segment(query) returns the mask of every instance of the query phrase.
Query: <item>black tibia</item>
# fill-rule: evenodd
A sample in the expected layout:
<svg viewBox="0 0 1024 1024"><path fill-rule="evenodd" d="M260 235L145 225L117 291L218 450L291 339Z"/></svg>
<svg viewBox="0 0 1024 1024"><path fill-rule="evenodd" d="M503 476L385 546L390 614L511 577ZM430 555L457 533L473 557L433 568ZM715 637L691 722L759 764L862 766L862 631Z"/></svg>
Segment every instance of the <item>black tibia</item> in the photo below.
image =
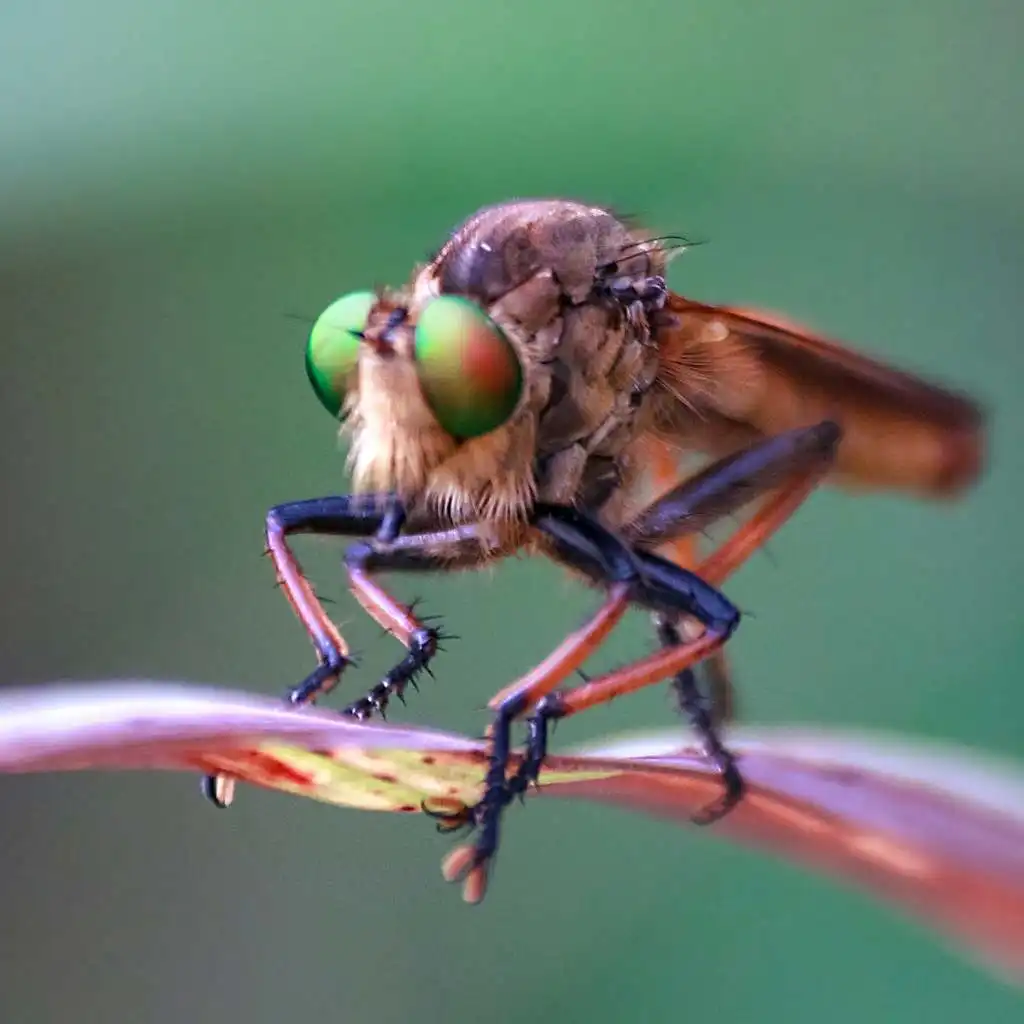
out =
<svg viewBox="0 0 1024 1024"><path fill-rule="evenodd" d="M579 545L572 553L565 530L569 516L576 520L580 514L574 509L564 509L565 517L546 515L537 523L538 529L557 534L560 557L570 565L578 554L574 567L588 574L597 582L611 583L625 582L630 584L632 603L672 622L685 615L694 618L707 629L728 638L740 623L740 612L722 593L694 573L653 553L631 549L608 532L602 540L606 560L603 573L595 572L593 541L600 526L591 520L586 526L587 535L578 535ZM549 722L563 716L564 710L558 693L554 693L543 699L527 721L527 744L524 758L515 776L510 781L512 796L524 792L537 777L546 754Z"/></svg>
<svg viewBox="0 0 1024 1024"><path fill-rule="evenodd" d="M590 516L572 507L539 504L535 509L531 524L551 541L556 557L602 585L628 584L630 600L638 606L675 619L682 616L696 618L709 630L728 638L739 622L739 612L724 596L693 573L653 553L634 550ZM481 865L497 851L501 818L504 808L536 781L547 752L549 724L566 713L561 697L556 692L541 699L527 721L527 743L524 757L515 774L508 778L512 723L524 712L528 696L520 692L510 695L497 709L491 730L492 748L482 801L460 815L440 815L443 830L448 830L458 819L481 829L476 841L474 862Z"/></svg>
<svg viewBox="0 0 1024 1024"><path fill-rule="evenodd" d="M369 613L371 607L386 620L392 607L406 623L405 635L398 636L407 645L407 653L364 695L347 706L343 712L365 721L375 713L384 716L390 699L396 697L404 702L404 692L421 671L430 672L429 665L444 639L455 639L415 614L414 607L400 606L370 578L376 572L436 572L474 557L479 550L479 530L473 526L397 536L404 521L404 514L393 513L385 516L371 538L351 545L343 555L350 587L357 594ZM313 700L320 691L315 671L288 694L290 703L301 704ZM322 534L333 533L328 524L321 521L316 532ZM343 519L337 533L347 533Z"/></svg>
<svg viewBox="0 0 1024 1024"><path fill-rule="evenodd" d="M318 667L288 693L287 700L294 704L306 703L334 686L352 659L339 645L335 629L325 628L327 617L308 584L287 542L288 535L299 533L332 535L393 537L400 529L406 514L394 495L371 494L334 496L290 502L271 508L266 517L267 552L274 560L279 582L309 634L319 661ZM205 776L202 785L203 793L218 807L228 806L220 795L217 776Z"/></svg>
<svg viewBox="0 0 1024 1024"><path fill-rule="evenodd" d="M657 499L628 524L619 538L581 510L557 505L537 505L532 524L548 538L553 556L603 586L626 582L632 602L654 612L659 638L665 646L683 642L677 625L686 618L695 619L707 629L728 638L739 622L739 611L715 588L697 576L648 550L676 537L704 529L722 517L832 459L840 434L837 424L827 421L773 437L718 461ZM476 862L484 861L496 850L502 808L536 781L547 753L549 723L566 713L565 699L555 692L540 701L528 719L528 735L524 757L513 777L506 777L512 722L525 710L523 694L517 692L498 708L492 728L492 754L482 802L464 813L463 820L482 828L476 847ZM722 798L694 819L701 824L716 820L734 806L743 795L744 783L733 758L718 736L716 709L705 701L692 668L679 673L671 682L684 712L688 715L709 757L722 773L724 791ZM456 819L447 815L446 828Z"/></svg>
<svg viewBox="0 0 1024 1024"><path fill-rule="evenodd" d="M833 459L841 434L838 424L827 420L811 426L795 429L767 439L713 463L667 492L636 516L623 530L624 536L637 547L651 549L674 539L706 530L717 521L795 477L828 463ZM708 711L714 727L734 718L736 701L731 680L723 668L721 657L713 656L692 669L688 685L697 686L699 682L710 701Z"/></svg>
<svg viewBox="0 0 1024 1024"><path fill-rule="evenodd" d="M694 823L702 825L710 824L722 817L742 799L746 787L732 754L722 743L714 717L713 705L700 690L693 668L688 668L676 675L671 683L681 711L687 716L702 745L705 755L715 766L722 777L724 791L721 797L693 817ZM679 632L671 620L658 616L656 622L659 640L666 646L674 646L683 642Z"/></svg>
<svg viewBox="0 0 1024 1024"><path fill-rule="evenodd" d="M375 712L383 713L391 696L401 697L418 672L425 670L444 636L438 628L426 625L408 608L400 605L371 579L373 571L433 571L479 559L481 530L471 526L448 530L400 535L406 520L406 510L393 494L335 496L287 503L271 509L266 518L267 548L274 559L281 584L310 635L320 665L286 695L288 702L297 706L310 702L333 687L352 660L339 644L340 639L311 590L286 540L290 534L366 537L349 547L344 556L350 586L366 607L394 626L409 649L401 661L386 673L368 693L345 708L345 712L363 720ZM215 778L205 779L203 790L217 803Z"/></svg>
<svg viewBox="0 0 1024 1024"><path fill-rule="evenodd" d="M709 528L715 521L735 512L754 499L798 476L830 462L840 439L840 427L828 420L809 427L799 428L774 436L713 463L666 493L641 512L625 527L624 534L634 545L643 548L654 548L668 541Z"/></svg>
<svg viewBox="0 0 1024 1024"><path fill-rule="evenodd" d="M553 556L601 585L629 583L631 601L638 607L668 615L693 617L708 627L729 631L738 623L739 614L733 605L714 587L704 581L696 574L654 553L630 545L586 513L571 507L537 504L532 525L550 539Z"/></svg>
<svg viewBox="0 0 1024 1024"><path fill-rule="evenodd" d="M345 562L353 585L358 574L368 582L370 574L381 571L414 572L436 572L479 560L482 528L472 524L449 529L406 535L384 542L379 537L352 545L345 554ZM454 635L444 633L440 628L427 625L428 618L415 614L415 602L404 611L412 628L405 639L407 652L403 659L389 670L365 695L347 706L344 712L364 721L376 713L383 717L392 695L404 703L404 692L409 685L416 686L416 677L422 670L431 675L429 664L445 639L457 639ZM391 599L373 584L386 602ZM365 594L370 601L374 600L373 594Z"/></svg>
<svg viewBox="0 0 1024 1024"><path fill-rule="evenodd" d="M287 556L293 557L286 538L293 534L348 536L366 537L376 534L391 539L401 528L405 511L392 495L343 495L291 502L273 507L266 515L266 531L270 553L275 557L274 541L278 543ZM311 702L319 695L333 688L345 669L353 660L339 647L330 634L310 626L302 609L296 605L296 610L309 631L319 662L319 666L287 694L289 703L300 704ZM287 579L282 577L282 583L294 604Z"/></svg>
<svg viewBox="0 0 1024 1024"><path fill-rule="evenodd" d="M550 725L565 715L561 694L554 692L539 701L533 713L527 721L527 734L524 755L516 772L508 781L509 798L524 797L530 785L536 783L547 754Z"/></svg>

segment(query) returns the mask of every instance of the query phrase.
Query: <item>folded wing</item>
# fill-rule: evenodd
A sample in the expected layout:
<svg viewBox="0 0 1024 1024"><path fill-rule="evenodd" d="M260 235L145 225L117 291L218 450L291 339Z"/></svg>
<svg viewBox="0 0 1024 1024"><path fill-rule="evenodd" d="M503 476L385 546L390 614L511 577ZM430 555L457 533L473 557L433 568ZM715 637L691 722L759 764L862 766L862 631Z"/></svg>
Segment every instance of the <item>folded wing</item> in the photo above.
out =
<svg viewBox="0 0 1024 1024"><path fill-rule="evenodd" d="M838 455L836 482L849 486L902 491L929 498L954 497L976 481L984 463L985 435L983 412L972 399L854 352L774 316L751 310L705 305L671 294L654 332L662 353L655 433L681 450L697 448L715 456L735 450L758 438L828 419L838 420L844 432Z"/></svg>

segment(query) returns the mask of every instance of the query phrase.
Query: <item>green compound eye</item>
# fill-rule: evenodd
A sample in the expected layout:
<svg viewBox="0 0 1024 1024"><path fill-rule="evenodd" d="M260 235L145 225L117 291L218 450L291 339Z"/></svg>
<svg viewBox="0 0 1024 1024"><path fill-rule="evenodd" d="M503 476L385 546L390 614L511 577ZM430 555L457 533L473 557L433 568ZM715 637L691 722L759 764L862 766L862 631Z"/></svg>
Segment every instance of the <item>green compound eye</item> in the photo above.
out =
<svg viewBox="0 0 1024 1024"><path fill-rule="evenodd" d="M415 330L415 355L422 391L437 421L448 434L457 439L469 439L483 435L502 425L514 411L523 388L523 372L514 348L499 327L473 302L458 296L441 296L432 300L419 315Z"/></svg>
<svg viewBox="0 0 1024 1024"><path fill-rule="evenodd" d="M343 405L348 380L358 363L362 332L365 328L370 311L376 301L376 295L369 291L348 293L330 305L314 323L306 346L305 361L306 374L320 402L336 419Z"/></svg>

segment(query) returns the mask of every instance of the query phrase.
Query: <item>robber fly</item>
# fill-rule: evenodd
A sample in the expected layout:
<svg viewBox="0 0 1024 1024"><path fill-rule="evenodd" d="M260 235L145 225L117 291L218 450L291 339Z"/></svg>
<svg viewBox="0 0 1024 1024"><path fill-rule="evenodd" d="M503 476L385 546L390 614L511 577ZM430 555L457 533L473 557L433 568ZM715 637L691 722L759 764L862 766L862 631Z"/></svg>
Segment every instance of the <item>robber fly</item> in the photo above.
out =
<svg viewBox="0 0 1024 1024"><path fill-rule="evenodd" d="M723 797L701 817L712 821L743 796L743 778L717 734L718 722L692 672L696 664L715 664L740 615L718 588L796 509L822 480L938 497L955 495L976 480L983 460L983 419L975 403L763 314L693 302L668 290L664 277L669 260L688 245L671 237L654 237L606 209L564 199L512 201L484 208L465 221L404 289L353 292L335 301L314 323L306 350L306 370L314 392L348 437L355 493L279 505L266 516L266 544L285 593L313 641L319 664L288 696L298 706L333 688L352 659L345 641L320 604L288 545L288 536L301 532L358 537L343 556L350 588L366 612L405 645L406 656L345 711L361 720L383 711L433 659L443 635L439 629L393 598L374 578L379 571L430 572L477 568L517 552L545 555L602 589L605 598L595 613L540 664L493 697L485 794L475 807L437 812L441 828L476 825L476 841L450 854L446 874L464 880L467 900L482 898L504 808L537 779L545 757L549 722L668 678L723 779ZM568 689L559 688L599 645L632 605L652 613L660 646L654 654ZM751 515L714 553L699 561L695 539L712 523L749 505ZM511 725L527 717L527 745L515 771L510 770ZM207 779L207 795L224 803L223 780ZM686 474L682 463L697 455L705 464Z"/></svg>

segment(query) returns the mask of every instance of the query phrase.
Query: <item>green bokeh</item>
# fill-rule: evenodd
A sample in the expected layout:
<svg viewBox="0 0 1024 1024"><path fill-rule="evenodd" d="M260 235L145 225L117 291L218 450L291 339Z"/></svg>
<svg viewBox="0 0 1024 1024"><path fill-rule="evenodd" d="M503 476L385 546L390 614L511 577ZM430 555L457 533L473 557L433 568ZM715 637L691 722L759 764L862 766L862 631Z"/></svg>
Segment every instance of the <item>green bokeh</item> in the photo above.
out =
<svg viewBox="0 0 1024 1024"><path fill-rule="evenodd" d="M985 483L966 501L945 508L892 499L818 495L729 589L749 615L732 646L748 718L899 728L1024 756L1019 518L1024 501L1021 316L1024 198L1020 5L947 0L682 4L390 2L372 4L14 3L0 9L0 335L3 347L3 682L148 674L277 692L310 669L312 654L260 555L263 510L273 502L341 490L343 458L301 367L308 324L337 294L403 279L457 221L480 205L513 195L567 195L613 204L662 228L712 240L674 264L671 284L690 295L773 307L979 394L992 412L992 461ZM347 812L247 790L228 815L206 808L188 777L69 776L5 781L0 1019L14 1021L446 1021L814 1021L1020 1019L1021 999L945 950L925 932L858 894L701 834L607 810L535 801L512 815L492 894L480 909L465 908L436 867L447 846L422 820ZM514 563L494 574L428 582L421 592L462 639L402 717L479 732L485 699L574 626L593 599L544 564ZM366 653L359 686L396 653L342 591L336 545L308 542L302 553L354 647ZM562 725L557 743L665 721L668 699L660 689ZM605 665L650 648L644 621L637 616L601 656Z"/></svg>

